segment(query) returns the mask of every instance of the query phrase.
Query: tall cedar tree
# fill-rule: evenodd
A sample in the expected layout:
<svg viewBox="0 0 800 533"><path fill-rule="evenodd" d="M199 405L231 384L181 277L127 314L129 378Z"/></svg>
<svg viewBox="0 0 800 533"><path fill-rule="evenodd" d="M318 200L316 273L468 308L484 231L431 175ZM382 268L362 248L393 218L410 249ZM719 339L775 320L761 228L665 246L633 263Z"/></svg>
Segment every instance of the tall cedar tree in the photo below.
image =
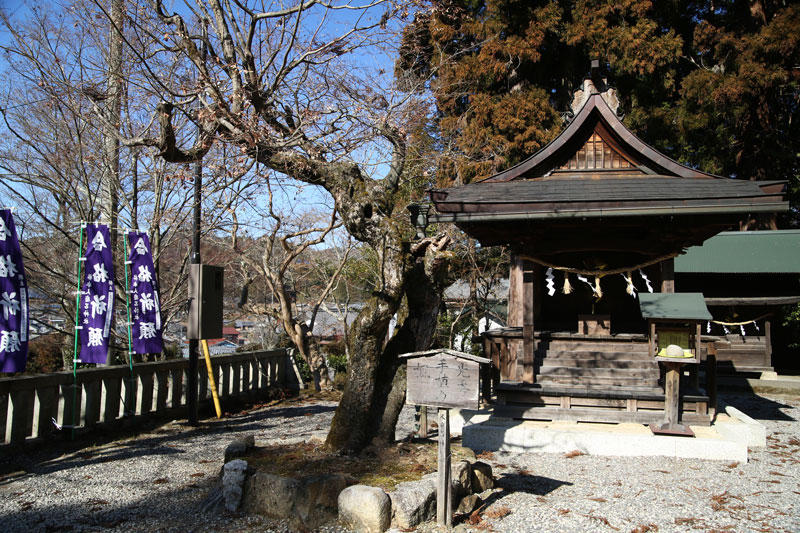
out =
<svg viewBox="0 0 800 533"><path fill-rule="evenodd" d="M789 179L796 196L800 147L800 6L794 3L762 1L717 1L711 2L619 0L591 0L546 2L525 0L434 0L405 31L402 51L396 65L397 76L410 82L433 73L431 88L436 99L440 140L452 156L443 158L437 177L441 185L474 181L520 161L556 137L565 124L560 114L567 111L572 92L586 75L591 57L608 63L611 84L616 86L623 100L624 123L639 136L674 159L709 172L746 179Z"/></svg>

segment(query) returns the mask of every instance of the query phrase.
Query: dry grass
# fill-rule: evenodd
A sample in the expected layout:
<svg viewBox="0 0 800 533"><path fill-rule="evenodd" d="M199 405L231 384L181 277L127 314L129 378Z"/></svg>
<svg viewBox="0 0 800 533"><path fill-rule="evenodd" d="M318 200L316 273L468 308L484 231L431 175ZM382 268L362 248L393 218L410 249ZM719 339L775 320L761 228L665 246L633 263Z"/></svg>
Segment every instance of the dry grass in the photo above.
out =
<svg viewBox="0 0 800 533"><path fill-rule="evenodd" d="M342 456L326 451L322 444L312 443L303 444L277 445L255 449L245 458L252 467L259 471L282 476L298 478L302 477L336 473L348 476L358 483L380 487L388 492L393 490L398 483L421 479L423 475L437 471L437 445L433 443L400 443L394 446L379 449L370 448L358 456ZM472 451L454 445L452 449L453 462L472 457Z"/></svg>
<svg viewBox="0 0 800 533"><path fill-rule="evenodd" d="M631 530L631 533L644 533L657 532L659 529L657 525L653 523L648 524L642 524Z"/></svg>

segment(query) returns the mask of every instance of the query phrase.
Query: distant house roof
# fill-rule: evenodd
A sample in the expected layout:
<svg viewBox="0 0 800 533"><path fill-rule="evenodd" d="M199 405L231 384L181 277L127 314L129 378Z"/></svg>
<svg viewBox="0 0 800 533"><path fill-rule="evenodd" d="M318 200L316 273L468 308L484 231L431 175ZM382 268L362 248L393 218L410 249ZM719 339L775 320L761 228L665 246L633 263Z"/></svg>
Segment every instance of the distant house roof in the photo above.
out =
<svg viewBox="0 0 800 533"><path fill-rule="evenodd" d="M344 334L344 328L339 316L329 312L323 308L320 308L317 313L312 332L314 336L322 338L338 337ZM346 312L346 322L351 325L357 316L362 305L349 307Z"/></svg>
<svg viewBox="0 0 800 533"><path fill-rule="evenodd" d="M238 335L239 331L234 327L224 326L223 329L223 335Z"/></svg>
<svg viewBox="0 0 800 533"><path fill-rule="evenodd" d="M212 346L216 347L225 346L237 347L237 344L227 339L212 339L214 340L209 340L208 343L210 347Z"/></svg>
<svg viewBox="0 0 800 533"><path fill-rule="evenodd" d="M479 297L491 301L504 301L508 298L509 282L508 278L503 278L494 280L488 289L482 287L478 287ZM470 294L470 288L468 282L462 280L458 280L446 288L444 292L444 300L465 300L469 298Z"/></svg>
<svg viewBox="0 0 800 533"><path fill-rule="evenodd" d="M675 258L675 273L800 273L800 230L777 230L775 231L740 231L724 232L707 240L703 245L690 247L685 254Z"/></svg>

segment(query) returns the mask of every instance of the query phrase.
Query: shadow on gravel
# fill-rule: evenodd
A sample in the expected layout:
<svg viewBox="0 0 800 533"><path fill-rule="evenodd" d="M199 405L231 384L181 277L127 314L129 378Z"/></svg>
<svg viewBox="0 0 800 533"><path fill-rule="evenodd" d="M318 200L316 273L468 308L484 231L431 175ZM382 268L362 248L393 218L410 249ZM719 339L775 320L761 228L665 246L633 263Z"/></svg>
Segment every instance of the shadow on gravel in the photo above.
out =
<svg viewBox="0 0 800 533"><path fill-rule="evenodd" d="M757 395L740 395L726 394L720 396L720 399L751 417L758 420L789 421L796 420L780 409L791 409L793 406Z"/></svg>
<svg viewBox="0 0 800 533"><path fill-rule="evenodd" d="M505 473L500 475L496 482L496 486L504 489L504 492L523 492L539 496L544 496L554 491L562 486L572 486L572 482L565 481L534 475L529 475L517 473Z"/></svg>
<svg viewBox="0 0 800 533"><path fill-rule="evenodd" d="M218 483L217 478L207 478L186 484L183 480L170 480L155 486L161 489L151 491L148 496L126 504L114 504L112 494L106 499L93 498L67 505L51 505L44 509L38 508L22 494L13 494L17 499L18 511L2 515L2 532L15 533L116 530L145 531L140 521L149 520L147 531L183 530L188 531L199 525L223 518L200 512L203 499L210 489ZM166 500L172 504L165 505Z"/></svg>
<svg viewBox="0 0 800 533"><path fill-rule="evenodd" d="M41 475L77 467L135 457L159 455L175 455L184 453L184 447L192 444L184 441L200 435L237 433L272 429L281 423L266 424L261 421L283 418L297 418L335 411L336 406L312 405L299 405L262 410L241 415L234 415L220 420L207 419L195 428L181 423L160 427L169 423L162 420L157 423L144 421L133 428L111 430L99 435L80 437L75 441L54 437L52 442L29 453L21 451L0 462L0 487L27 475ZM127 440L143 432L153 432L161 435ZM81 452L81 448L102 447Z"/></svg>

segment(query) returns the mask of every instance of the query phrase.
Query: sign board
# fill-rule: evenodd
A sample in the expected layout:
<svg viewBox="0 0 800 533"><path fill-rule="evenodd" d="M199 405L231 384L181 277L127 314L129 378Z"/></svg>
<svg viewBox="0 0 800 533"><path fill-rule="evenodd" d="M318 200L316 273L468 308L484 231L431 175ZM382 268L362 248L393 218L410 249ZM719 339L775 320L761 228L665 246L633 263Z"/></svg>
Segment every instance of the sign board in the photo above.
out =
<svg viewBox="0 0 800 533"><path fill-rule="evenodd" d="M465 353L443 349L401 355L402 358L407 358L407 402L413 405L430 406L444 408L470 408L477 409L479 405L479 385L480 363L488 364L490 360Z"/></svg>

